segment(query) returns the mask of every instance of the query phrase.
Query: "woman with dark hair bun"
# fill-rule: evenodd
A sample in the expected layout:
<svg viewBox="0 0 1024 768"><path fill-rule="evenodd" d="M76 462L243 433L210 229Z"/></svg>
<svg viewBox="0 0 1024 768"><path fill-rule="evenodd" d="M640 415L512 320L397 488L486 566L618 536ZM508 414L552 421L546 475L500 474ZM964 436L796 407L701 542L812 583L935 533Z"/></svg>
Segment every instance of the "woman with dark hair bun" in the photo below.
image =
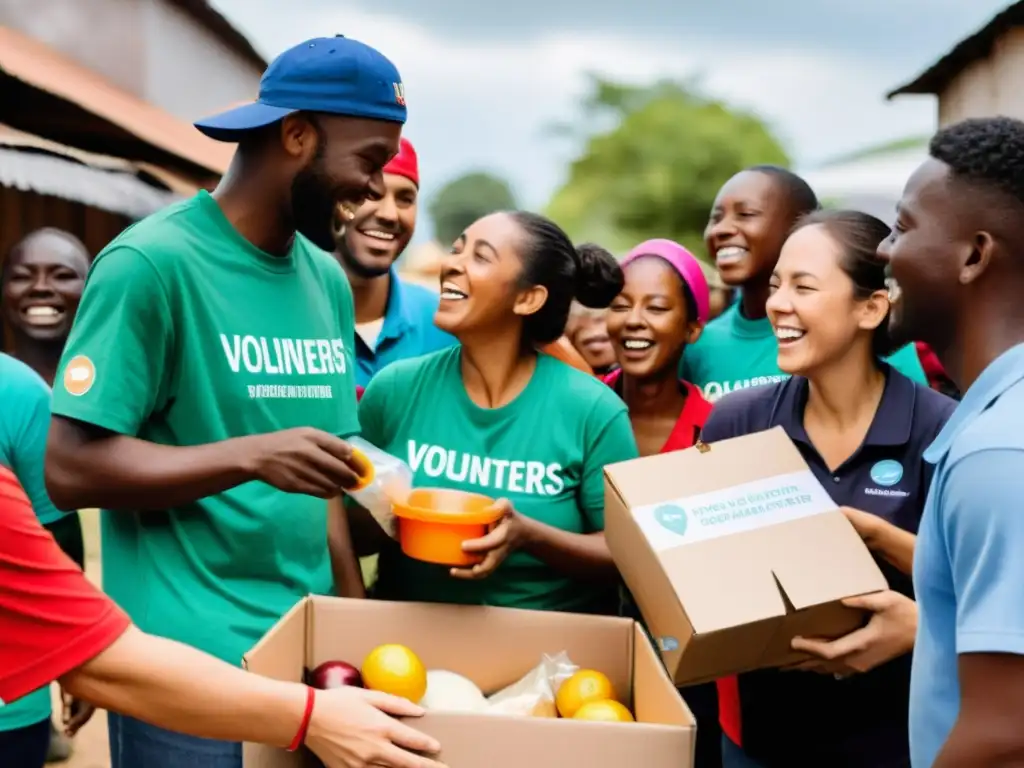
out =
<svg viewBox="0 0 1024 768"><path fill-rule="evenodd" d="M802 218L785 242L771 276L766 311L778 344L777 364L788 380L734 392L717 401L701 435L708 443L782 426L808 465L875 554L892 590L851 600L850 605L873 613L863 642L824 644L814 639L795 639L795 649L831 656L804 664L801 671L758 671L718 681L724 768L802 765L853 768L903 768L910 765L907 733L910 663L916 617L910 573L916 535L933 469L921 457L957 405L953 400L901 374L884 360L895 347L888 331L889 300L884 266L875 251L891 232L881 220L856 211L818 211Z"/></svg>
<svg viewBox="0 0 1024 768"><path fill-rule="evenodd" d="M483 562L470 568L449 568L416 561L403 555L392 542L377 537L380 559L375 596L387 599L489 605L574 612L613 613L617 610L618 573L604 539L604 466L638 456L625 404L600 380L538 350L562 337L573 299L592 308L606 307L621 291L624 277L614 257L594 244L576 248L556 223L529 212L491 214L475 222L457 239L441 267L441 302L434 322L461 342L455 347L388 366L371 381L359 402L363 437L411 465L415 485L478 492L499 500L506 513L497 527L483 538L466 544L464 549L483 556Z"/></svg>

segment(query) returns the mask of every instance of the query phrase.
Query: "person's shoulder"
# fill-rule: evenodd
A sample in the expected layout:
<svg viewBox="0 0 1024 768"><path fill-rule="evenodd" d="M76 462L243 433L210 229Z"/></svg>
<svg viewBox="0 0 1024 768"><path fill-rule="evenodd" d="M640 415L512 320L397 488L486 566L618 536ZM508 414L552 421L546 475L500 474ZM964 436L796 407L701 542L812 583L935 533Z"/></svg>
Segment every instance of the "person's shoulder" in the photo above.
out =
<svg viewBox="0 0 1024 768"><path fill-rule="evenodd" d="M399 359L387 364L375 374L368 385L367 391L379 381L392 383L413 380L431 381L435 379L457 361L453 361L453 356L458 356L458 348L454 347L439 350L418 356Z"/></svg>
<svg viewBox="0 0 1024 768"><path fill-rule="evenodd" d="M1020 452L1024 471L1024 379L1007 389L986 409L961 430L953 441L950 451L950 461L957 461L980 451L995 450L1015 451Z"/></svg>
<svg viewBox="0 0 1024 768"><path fill-rule="evenodd" d="M177 270L182 265L182 250L191 233L195 230L199 218L205 216L197 195L174 203L130 225L106 245L93 259L90 269L90 278L93 272L100 271L107 277L119 274L131 279L142 279L140 274L147 271L165 276Z"/></svg>
<svg viewBox="0 0 1024 768"><path fill-rule="evenodd" d="M12 394L16 392L20 394L32 393L49 397L49 387L41 376L28 365L10 355L0 352L0 389ZM5 409L15 411L15 408Z"/></svg>
<svg viewBox="0 0 1024 768"><path fill-rule="evenodd" d="M130 225L107 244L96 257L97 260L111 251L127 249L132 249L154 256L161 254L174 254L180 256L180 235L196 226L198 219L205 216L198 195L176 202Z"/></svg>
<svg viewBox="0 0 1024 768"><path fill-rule="evenodd" d="M770 426L770 417L778 401L787 394L787 389L798 385L799 381L793 377L782 381L734 390L718 399L714 402L702 432L702 439L708 442L725 439L760 431Z"/></svg>
<svg viewBox="0 0 1024 768"><path fill-rule="evenodd" d="M551 397L551 401L557 401L560 408L566 407L570 404L584 405L588 410L612 416L627 410L627 406L611 387L598 377L576 368L550 355L538 354L538 365L542 367L548 380L544 389L551 394L558 393L559 397Z"/></svg>
<svg viewBox="0 0 1024 768"><path fill-rule="evenodd" d="M915 408L914 419L919 422L924 430L937 434L949 419L957 408L958 402L952 398L920 382L912 381L915 394Z"/></svg>

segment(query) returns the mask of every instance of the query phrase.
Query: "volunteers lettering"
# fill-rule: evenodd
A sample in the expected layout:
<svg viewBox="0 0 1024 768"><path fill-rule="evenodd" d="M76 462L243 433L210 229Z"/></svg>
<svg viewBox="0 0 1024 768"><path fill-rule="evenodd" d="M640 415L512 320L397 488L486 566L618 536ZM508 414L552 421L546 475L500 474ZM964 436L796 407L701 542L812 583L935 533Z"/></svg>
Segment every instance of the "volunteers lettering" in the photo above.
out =
<svg viewBox="0 0 1024 768"><path fill-rule="evenodd" d="M413 472L423 471L428 477L437 478L443 476L455 483L466 483L497 491L543 496L554 496L562 492L565 486L561 474L562 466L558 463L549 463L533 460L515 460L484 457L449 449L436 445L418 443L414 440L408 440L408 463Z"/></svg>
<svg viewBox="0 0 1024 768"><path fill-rule="evenodd" d="M709 402L713 402L734 391L751 387L761 386L786 380L790 376L783 374L779 375L766 375L728 382L711 381L703 386L703 395Z"/></svg>
<svg viewBox="0 0 1024 768"><path fill-rule="evenodd" d="M347 370L346 349L343 339L310 339L272 338L235 334L231 336L221 333L220 340L229 367L235 374L245 371L252 374L289 375L332 375L345 374Z"/></svg>

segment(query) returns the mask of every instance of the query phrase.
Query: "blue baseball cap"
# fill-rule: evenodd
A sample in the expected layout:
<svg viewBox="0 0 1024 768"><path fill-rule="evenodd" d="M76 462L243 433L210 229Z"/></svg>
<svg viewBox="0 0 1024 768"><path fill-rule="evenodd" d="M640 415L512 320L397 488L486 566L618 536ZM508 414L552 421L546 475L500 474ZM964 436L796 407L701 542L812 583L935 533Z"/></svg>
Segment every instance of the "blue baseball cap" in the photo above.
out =
<svg viewBox="0 0 1024 768"><path fill-rule="evenodd" d="M262 77L257 101L195 122L195 127L211 139L236 143L244 132L271 124L299 110L379 120L404 124L407 118L404 89L400 74L394 64L376 49L355 40L339 35L332 38L317 38L306 41L282 53L268 67Z"/></svg>

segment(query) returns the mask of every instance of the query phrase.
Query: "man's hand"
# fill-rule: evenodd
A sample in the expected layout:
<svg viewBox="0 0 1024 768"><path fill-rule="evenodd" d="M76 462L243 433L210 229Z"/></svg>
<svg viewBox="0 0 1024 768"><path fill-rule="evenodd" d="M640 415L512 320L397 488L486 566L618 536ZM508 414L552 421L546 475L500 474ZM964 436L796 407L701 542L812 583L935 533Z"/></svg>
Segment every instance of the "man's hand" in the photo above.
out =
<svg viewBox="0 0 1024 768"><path fill-rule="evenodd" d="M327 499L336 497L342 489L349 488L357 484L361 467L360 461L354 459L351 446L342 439L318 429L303 427L243 438L245 442L243 462L253 476L285 492L305 494Z"/></svg>
<svg viewBox="0 0 1024 768"><path fill-rule="evenodd" d="M523 534L523 521L508 500L500 499L495 504L502 509L503 516L494 528L483 537L463 542L463 551L470 554L483 555L483 561L468 568L452 568L450 574L456 578L471 580L483 579L491 575L511 552L519 548Z"/></svg>
<svg viewBox="0 0 1024 768"><path fill-rule="evenodd" d="M915 602L902 594L889 590L842 600L847 607L871 611L872 615L867 625L845 636L832 641L796 637L792 642L792 649L813 654L819 658L789 668L832 674L839 678L865 672L911 651L914 644L917 627L917 607Z"/></svg>
<svg viewBox="0 0 1024 768"><path fill-rule="evenodd" d="M444 768L442 764L430 758L413 753L437 754L441 747L434 739L419 732L391 717L415 717L423 715L423 710L409 701L383 693L350 687L318 692L305 744L325 763L326 768L366 768L370 766L383 766L387 768Z"/></svg>

